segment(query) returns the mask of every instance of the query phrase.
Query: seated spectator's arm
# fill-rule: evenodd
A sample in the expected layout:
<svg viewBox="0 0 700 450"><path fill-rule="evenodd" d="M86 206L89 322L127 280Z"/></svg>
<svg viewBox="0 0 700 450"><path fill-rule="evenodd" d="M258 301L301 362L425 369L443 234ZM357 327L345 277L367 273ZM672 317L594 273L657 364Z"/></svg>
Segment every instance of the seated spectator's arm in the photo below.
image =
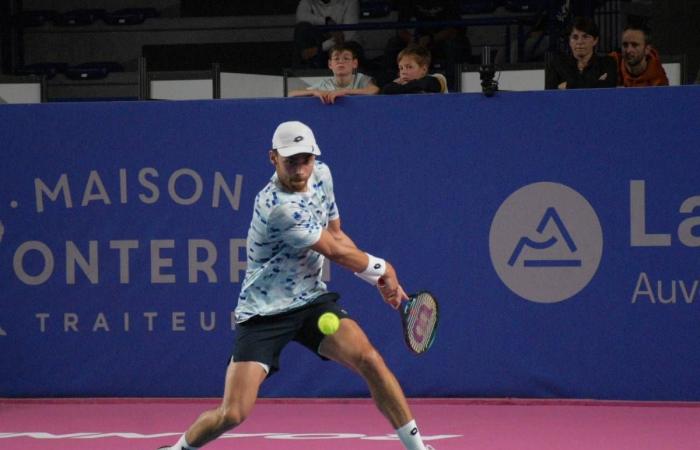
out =
<svg viewBox="0 0 700 450"><path fill-rule="evenodd" d="M561 68L562 70L560 59L558 56L554 56L545 69L545 89L549 90L558 89L560 84L566 80L561 73Z"/></svg>
<svg viewBox="0 0 700 450"><path fill-rule="evenodd" d="M595 85L596 88L604 88L617 87L618 75L618 71L617 64L614 58L607 56L601 56L601 61L602 73L599 77Z"/></svg>
<svg viewBox="0 0 700 450"><path fill-rule="evenodd" d="M333 104L338 97L349 95L373 95L379 93L379 89L375 84L371 84L367 86L362 88L354 88L340 89L332 91L324 91L319 97L324 104Z"/></svg>
<svg viewBox="0 0 700 450"><path fill-rule="evenodd" d="M374 95L378 94L380 90L378 86L371 82L367 85L367 86L363 88L354 89L350 90L354 92L349 92L349 94L354 95Z"/></svg>
<svg viewBox="0 0 700 450"><path fill-rule="evenodd" d="M315 94L316 90L310 89L295 89L297 90L292 90L288 92L288 97L294 97L313 96L317 94Z"/></svg>
<svg viewBox="0 0 700 450"><path fill-rule="evenodd" d="M333 101L335 98L347 95L374 95L379 92L379 88L372 83L371 83L366 86L361 88L346 88L340 89L333 91L329 91L326 96Z"/></svg>
<svg viewBox="0 0 700 450"><path fill-rule="evenodd" d="M346 89L342 89L335 91L331 92L337 96L350 95L373 95L379 93L379 88L373 84L363 88Z"/></svg>
<svg viewBox="0 0 700 450"><path fill-rule="evenodd" d="M325 25L325 18L315 13L311 5L308 0L300 0L296 12L296 19L297 23L303 22L307 22L313 25Z"/></svg>
<svg viewBox="0 0 700 450"><path fill-rule="evenodd" d="M388 95L399 94L424 93L440 93L442 88L442 87L438 79L429 75L420 79L411 81L404 84L400 84L396 82L392 82L384 86L381 92Z"/></svg>
<svg viewBox="0 0 700 450"><path fill-rule="evenodd" d="M670 83L664 69L662 67L661 77L656 80L655 79L654 85L657 86L668 86L671 84Z"/></svg>
<svg viewBox="0 0 700 450"><path fill-rule="evenodd" d="M652 86L669 86L670 84L667 74L664 68L659 54L657 49L651 47L649 55L647 57L647 61L648 65L647 70L653 75L650 80ZM620 72L618 69L618 84L623 84Z"/></svg>
<svg viewBox="0 0 700 450"><path fill-rule="evenodd" d="M395 80L392 82L388 83L383 86L380 91L380 94L389 95L399 94L403 94L403 85L398 84Z"/></svg>

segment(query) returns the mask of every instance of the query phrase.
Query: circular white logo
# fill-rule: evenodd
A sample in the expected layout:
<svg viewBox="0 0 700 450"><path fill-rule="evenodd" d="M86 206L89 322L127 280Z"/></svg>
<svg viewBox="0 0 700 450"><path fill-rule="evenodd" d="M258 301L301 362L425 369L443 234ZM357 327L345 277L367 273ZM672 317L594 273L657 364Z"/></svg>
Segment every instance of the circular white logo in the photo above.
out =
<svg viewBox="0 0 700 450"><path fill-rule="evenodd" d="M539 182L522 187L509 196L498 209L491 224L489 244L492 263L501 280L516 294L530 301L541 303L553 303L565 300L580 292L592 279L600 263L603 245L602 229L596 213L588 201L576 191L562 184L549 182Z"/></svg>

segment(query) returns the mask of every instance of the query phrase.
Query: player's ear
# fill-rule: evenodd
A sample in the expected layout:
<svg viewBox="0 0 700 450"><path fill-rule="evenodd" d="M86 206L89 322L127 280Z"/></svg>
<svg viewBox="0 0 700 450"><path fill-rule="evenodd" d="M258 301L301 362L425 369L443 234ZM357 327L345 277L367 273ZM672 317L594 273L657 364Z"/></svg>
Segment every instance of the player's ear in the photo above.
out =
<svg viewBox="0 0 700 450"><path fill-rule="evenodd" d="M275 165L278 154L275 149L271 149L270 151L269 149L269 159L272 165Z"/></svg>

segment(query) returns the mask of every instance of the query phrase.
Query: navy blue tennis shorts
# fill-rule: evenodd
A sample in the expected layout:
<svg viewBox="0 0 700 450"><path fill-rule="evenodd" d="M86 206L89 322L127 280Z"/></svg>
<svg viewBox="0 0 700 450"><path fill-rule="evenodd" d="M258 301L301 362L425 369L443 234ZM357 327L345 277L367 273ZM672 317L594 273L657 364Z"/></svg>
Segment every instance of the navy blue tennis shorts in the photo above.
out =
<svg viewBox="0 0 700 450"><path fill-rule="evenodd" d="M234 362L253 361L267 364L270 368L269 376L279 370L279 357L283 349L289 342L294 341L298 342L325 360L328 359L318 354L318 349L324 336L317 327L318 318L324 313L333 311L340 319L349 317L348 313L336 303L340 296L332 291L321 295L308 305L280 314L269 316L255 316L241 323L236 325L236 335L232 358Z"/></svg>

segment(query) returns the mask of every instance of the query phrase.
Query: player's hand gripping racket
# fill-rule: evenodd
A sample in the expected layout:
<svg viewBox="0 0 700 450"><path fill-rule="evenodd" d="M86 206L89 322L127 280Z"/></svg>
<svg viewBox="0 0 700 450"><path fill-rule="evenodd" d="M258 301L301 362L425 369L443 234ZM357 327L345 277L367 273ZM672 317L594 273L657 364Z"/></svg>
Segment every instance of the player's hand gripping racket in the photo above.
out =
<svg viewBox="0 0 700 450"><path fill-rule="evenodd" d="M439 313L438 304L435 297L429 291L421 291L409 296L409 299L400 306L405 343L414 354L421 354L427 351L432 345L435 339L439 320Z"/></svg>

